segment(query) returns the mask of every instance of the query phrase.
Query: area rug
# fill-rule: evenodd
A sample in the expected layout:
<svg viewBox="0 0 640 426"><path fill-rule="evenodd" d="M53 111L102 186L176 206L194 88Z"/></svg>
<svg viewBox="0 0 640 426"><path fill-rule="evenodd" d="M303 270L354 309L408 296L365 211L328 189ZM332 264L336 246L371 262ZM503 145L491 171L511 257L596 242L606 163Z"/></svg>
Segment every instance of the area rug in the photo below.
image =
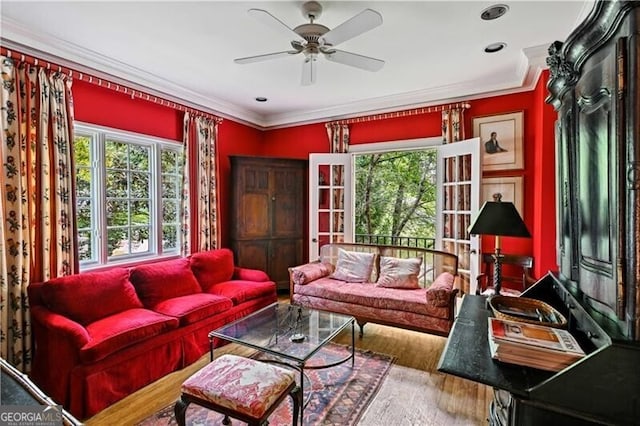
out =
<svg viewBox="0 0 640 426"><path fill-rule="evenodd" d="M355 425L368 405L373 399L395 359L387 355L356 349L354 368L349 361L331 368L304 371L310 383L305 382L305 399L307 395L307 389L311 390L310 399L304 410L303 426L314 425ZM221 425L223 417L216 413L191 403L186 413L186 423L191 426L210 425ZM311 365L325 364L341 358L348 354L350 350L344 346L330 343L321 349L314 357ZM139 426L153 426L176 425L172 404L162 409L139 424ZM269 418L269 424L273 426L292 425L292 407L289 397L274 412ZM232 425L243 425L240 421L232 419ZM264 358L262 354L255 354L257 359Z"/></svg>

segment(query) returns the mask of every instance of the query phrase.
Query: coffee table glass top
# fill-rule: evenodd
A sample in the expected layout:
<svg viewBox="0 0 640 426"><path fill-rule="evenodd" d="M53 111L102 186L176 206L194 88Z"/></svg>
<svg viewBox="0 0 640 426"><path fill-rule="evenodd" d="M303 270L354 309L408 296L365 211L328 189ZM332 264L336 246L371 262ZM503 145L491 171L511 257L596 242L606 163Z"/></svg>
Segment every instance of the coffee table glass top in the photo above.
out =
<svg viewBox="0 0 640 426"><path fill-rule="evenodd" d="M291 305L287 303L275 303L256 312L209 333L209 339L217 338L251 347L269 353L303 363L313 356L321 347L331 340L347 326L354 323L354 317Z"/></svg>

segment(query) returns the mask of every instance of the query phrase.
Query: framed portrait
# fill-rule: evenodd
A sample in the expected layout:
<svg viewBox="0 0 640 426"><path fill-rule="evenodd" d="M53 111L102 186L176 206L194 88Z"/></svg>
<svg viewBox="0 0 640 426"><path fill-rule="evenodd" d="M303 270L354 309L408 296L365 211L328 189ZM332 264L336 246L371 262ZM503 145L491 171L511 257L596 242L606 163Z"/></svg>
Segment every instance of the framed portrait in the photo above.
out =
<svg viewBox="0 0 640 426"><path fill-rule="evenodd" d="M499 194L502 196L501 201L509 201L513 203L521 216L524 220L523 201L523 177L491 177L489 178L483 178L481 186L481 203L494 200L494 194Z"/></svg>
<svg viewBox="0 0 640 426"><path fill-rule="evenodd" d="M508 170L518 170L524 168L523 135L523 111L504 114L479 117L473 117L473 137L480 137L481 143L483 171Z"/></svg>

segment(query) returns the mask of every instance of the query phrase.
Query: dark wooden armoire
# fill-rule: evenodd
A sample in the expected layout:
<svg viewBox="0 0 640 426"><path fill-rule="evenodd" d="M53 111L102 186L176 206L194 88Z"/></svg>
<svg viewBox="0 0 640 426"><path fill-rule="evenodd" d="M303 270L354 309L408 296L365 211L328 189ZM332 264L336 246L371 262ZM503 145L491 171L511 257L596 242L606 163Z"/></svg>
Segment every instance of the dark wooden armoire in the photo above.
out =
<svg viewBox="0 0 640 426"><path fill-rule="evenodd" d="M557 200L555 205L558 221L558 272L550 272L526 291L523 296L542 300L552 305L568 319L568 328L588 355L584 359L555 373L492 361L487 341L487 317L493 315L483 299L473 296L464 301L440 361L439 370L489 385L496 389L496 397L490 408L490 424L531 425L640 424L640 22L640 2L624 1L597 1L589 15L564 42L555 42L549 49L550 76L547 102L552 103L558 114L556 129Z"/></svg>
<svg viewBox="0 0 640 426"><path fill-rule="evenodd" d="M288 268L303 263L304 218L306 213L305 197L307 168L307 161L303 160L238 156L231 156L231 177L230 244L235 256L236 262L239 266L263 270L276 282L279 292L287 292L289 287Z"/></svg>

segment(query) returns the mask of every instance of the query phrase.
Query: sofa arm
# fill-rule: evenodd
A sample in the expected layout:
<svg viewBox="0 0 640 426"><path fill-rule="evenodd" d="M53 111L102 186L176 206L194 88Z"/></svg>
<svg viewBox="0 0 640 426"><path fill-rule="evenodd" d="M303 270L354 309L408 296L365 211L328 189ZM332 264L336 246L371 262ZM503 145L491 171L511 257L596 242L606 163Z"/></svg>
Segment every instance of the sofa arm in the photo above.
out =
<svg viewBox="0 0 640 426"><path fill-rule="evenodd" d="M78 349L82 348L85 344L89 342L90 337L86 329L78 323L66 317L51 311L41 306L35 306L31 308L31 314L33 321L39 323L40 326L47 331L49 335L55 335L56 339L60 339L69 342L74 347Z"/></svg>
<svg viewBox="0 0 640 426"><path fill-rule="evenodd" d="M73 369L80 364L79 353L81 348L91 340L86 329L80 324L53 312L43 306L31 306L32 329L35 343L32 369L30 376L48 395L58 403L69 406L70 398L70 377Z"/></svg>
<svg viewBox="0 0 640 426"><path fill-rule="evenodd" d="M269 277L264 271L255 269L246 268L238 267L234 267L233 279L249 281L262 282L270 281Z"/></svg>
<svg viewBox="0 0 640 426"><path fill-rule="evenodd" d="M437 307L449 307L458 290L453 288L455 278L451 273L443 272L436 279L428 288L426 292L426 299L428 304Z"/></svg>
<svg viewBox="0 0 640 426"><path fill-rule="evenodd" d="M291 268L289 270L291 283L295 285L303 285L323 277L329 276L333 271L332 265L319 262L319 261L309 263Z"/></svg>

